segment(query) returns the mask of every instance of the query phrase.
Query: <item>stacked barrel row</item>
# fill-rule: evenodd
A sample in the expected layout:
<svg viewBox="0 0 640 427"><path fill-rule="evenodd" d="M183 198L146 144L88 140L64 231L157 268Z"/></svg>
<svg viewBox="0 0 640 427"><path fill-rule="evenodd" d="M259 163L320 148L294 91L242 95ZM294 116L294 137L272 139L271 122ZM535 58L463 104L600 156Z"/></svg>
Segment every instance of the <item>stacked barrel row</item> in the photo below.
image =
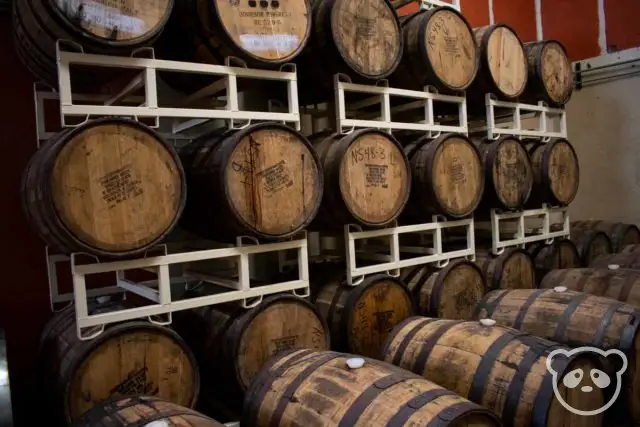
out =
<svg viewBox="0 0 640 427"><path fill-rule="evenodd" d="M57 87L56 46L59 42L90 53L128 55L144 46L156 46L159 58L224 65L225 58L235 57L256 68L276 68L285 63L296 62L300 73L302 98L323 98L336 72L363 82L390 78L394 86L421 89L427 84L449 92L466 90L482 99L487 92L508 100L541 100L562 106L570 99L573 83L571 67L562 44L553 40L523 44L513 29L502 23L473 30L461 14L450 8L441 7L399 18L388 0L371 0L363 5L345 0L288 2L247 0L229 2L224 0L136 0L124 3L102 2L91 3L27 0L18 4L13 14L17 50L27 67L40 79ZM191 92L210 83L209 79L192 75L167 79L176 88ZM82 74L81 69L77 74L84 88L97 90L102 77L93 72Z"/></svg>

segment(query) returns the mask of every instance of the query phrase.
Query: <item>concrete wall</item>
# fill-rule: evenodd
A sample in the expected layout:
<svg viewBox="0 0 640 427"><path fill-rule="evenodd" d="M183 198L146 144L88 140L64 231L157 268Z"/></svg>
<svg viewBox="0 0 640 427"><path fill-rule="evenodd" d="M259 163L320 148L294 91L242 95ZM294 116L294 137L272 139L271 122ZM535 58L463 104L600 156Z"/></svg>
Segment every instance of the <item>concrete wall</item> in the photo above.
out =
<svg viewBox="0 0 640 427"><path fill-rule="evenodd" d="M575 92L567 107L569 137L579 156L581 173L579 193L570 210L572 220L595 218L628 222L640 224L640 110L638 106L638 95L640 95L640 76L636 75L591 86Z"/></svg>

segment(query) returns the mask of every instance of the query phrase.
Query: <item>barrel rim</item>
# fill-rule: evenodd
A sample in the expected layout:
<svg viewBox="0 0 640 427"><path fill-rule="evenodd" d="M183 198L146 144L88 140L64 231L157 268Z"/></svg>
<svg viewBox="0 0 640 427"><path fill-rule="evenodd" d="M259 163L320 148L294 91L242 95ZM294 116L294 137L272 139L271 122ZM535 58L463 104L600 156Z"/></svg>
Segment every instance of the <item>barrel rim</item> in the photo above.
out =
<svg viewBox="0 0 640 427"><path fill-rule="evenodd" d="M562 206L568 205L574 201L578 193L580 182L580 166L577 153L571 143L565 138L559 138L549 143L539 142L539 146L543 146L544 148L542 156L542 180L545 189L548 189L548 197L552 202L557 203ZM565 144L570 150L576 160L575 167L576 165L577 172L575 176L575 184L573 189L574 193L570 200L563 202L558 200L552 189L550 176L549 175L549 161L553 148L558 144Z"/></svg>
<svg viewBox="0 0 640 427"><path fill-rule="evenodd" d="M388 70L376 75L366 74L356 69L348 59L347 61L348 56L345 52L340 43L336 43L334 37L334 29L337 25L337 7L334 6L338 2L349 0L323 0L319 2L321 7L328 7L330 3L330 14L329 25L332 42L338 53L342 62L346 65L349 71L353 72L362 77L369 79L383 79L391 75L397 68L402 60L404 49L404 38L402 26L399 20L398 15L390 0L381 0L391 12L398 34L398 49L396 57Z"/></svg>
<svg viewBox="0 0 640 427"><path fill-rule="evenodd" d="M272 128L286 131L295 136L307 149L309 154L312 158L318 172L316 177L315 188L317 192L317 196L314 205L312 206L306 219L295 229L283 234L270 234L256 229L256 227L247 222L237 209L233 203L226 203L233 219L243 227L262 238L272 240L280 240L288 238L295 235L306 228L314 219L320 208L324 191L324 178L323 169L318 156L313 146L303 134L288 126L282 123L269 121L257 123L226 135L233 140L234 149L221 153L222 158L221 163L222 167L219 168L219 175L222 185L225 197L227 201L233 200L231 198L229 185L226 185L227 179L226 174L231 156L244 137L255 131L270 127Z"/></svg>
<svg viewBox="0 0 640 427"><path fill-rule="evenodd" d="M97 255L114 258L119 257L124 257L143 253L156 245L161 241L174 229L183 213L186 204L187 188L185 172L181 161L175 149L157 132L151 128L137 121L121 117L103 117L85 123L68 131L50 147L49 157L45 161L43 174L51 177L58 154L63 147L81 133L95 127L112 124L132 127L150 135L153 139L165 149L173 161L180 179L180 199L173 219L166 229L155 238L147 244L139 248L120 251L114 250L110 251L99 248L84 241L74 234L62 218L53 199L53 179L43 184L49 190L44 193L44 202L51 206L52 210L55 214L51 218L53 222L65 235L73 245L80 249L72 252L79 252L84 250Z"/></svg>
<svg viewBox="0 0 640 427"><path fill-rule="evenodd" d="M485 171L483 158L476 144L466 135L455 133L447 133L435 139L429 139L428 135L421 138L425 141L420 148L426 144L432 153L429 157L433 160L439 148L450 138L459 138L465 140L470 148L475 154L481 170L480 186L477 192L477 196L475 202L471 206L469 210L460 214L452 214L449 209L445 207L435 191L436 173L435 168L430 168L429 179L432 185L434 197L432 203L435 203L439 211L447 213L445 214L454 218L463 218L471 216L477 209L482 200L483 195L486 187L485 176Z"/></svg>
<svg viewBox="0 0 640 427"><path fill-rule="evenodd" d="M418 315L414 315L407 318L395 325L392 329L388 334L387 338L383 344L381 348L379 357L381 361L385 360L388 353L391 345L393 341L399 332L410 323L427 319L435 319L431 317ZM436 319L439 320L449 320L447 319Z"/></svg>
<svg viewBox="0 0 640 427"><path fill-rule="evenodd" d="M505 23L497 23L484 27L487 28L482 37L480 45L482 52L486 52L488 49L489 40L493 33L495 31L500 28L505 28L513 34L519 42L523 55L524 69L528 71L528 66L527 57L522 40L515 30L509 25ZM497 93L494 95L500 95L507 99L515 99L521 96L525 91L528 84L528 73L524 72L524 82L520 92L514 95L510 95L506 94L501 90L499 85L490 71L489 57L485 54L480 55L481 66L486 72L486 78L489 80L492 87Z"/></svg>
<svg viewBox="0 0 640 427"><path fill-rule="evenodd" d="M342 338L344 342L340 343L340 347L345 348L350 352L355 352L349 339L349 326L352 321L354 313L353 309L361 296L370 288L381 282L385 281L392 282L398 286L404 293L406 298L409 302L410 312L410 317L415 316L415 302L404 283L397 277L382 273L383 274L376 274L366 277L363 283L352 289L347 298L344 305L343 314L340 319L339 327L342 332ZM345 309L350 308L349 311Z"/></svg>
<svg viewBox="0 0 640 427"><path fill-rule="evenodd" d="M571 63L569 59L568 52L565 46L557 39L547 39L537 42L531 42L534 44L541 43L541 48L536 54L536 65L535 70L537 75L540 76L542 85L545 91L545 95L554 103L558 105L565 105L571 99L575 86L572 81L570 88L563 100L556 100L551 97L548 89L545 82L542 78L543 74L543 65L541 59L545 49L549 45L554 44L560 47L560 48L564 53L567 58L568 65L571 67Z"/></svg>
<svg viewBox="0 0 640 427"><path fill-rule="evenodd" d="M74 376L79 368L86 359L107 340L123 335L132 330L137 330L141 331L146 330L154 331L169 337L179 346L185 355L192 367L193 383L193 394L188 406L193 407L197 401L199 396L201 379L200 376L199 366L192 351L181 337L176 332L169 328L151 323L153 322L137 321L128 321L116 324L104 331L101 335L90 341L83 341L75 344L79 349L78 356L70 364L65 374L61 379L63 385L64 415L67 421L71 423L74 419L70 415L70 396L69 389Z"/></svg>
<svg viewBox="0 0 640 427"><path fill-rule="evenodd" d="M463 91L470 87L474 82L478 73L480 66L480 56L477 48L474 49L475 55L474 68L472 74L472 78L465 84L456 88L452 88L450 84L444 82L443 78L436 71L432 69L429 58L426 42L426 33L427 25L421 25L418 35L419 48L424 54L419 57L426 70L429 70L430 77L436 79L439 85L453 91ZM457 10L449 6L438 6L431 9L417 11L416 16L428 16L427 21L438 13L442 11L450 12L457 16L465 25L468 30L475 47L475 39L473 29L467 19ZM407 22L411 21L408 18Z"/></svg>
<svg viewBox="0 0 640 427"><path fill-rule="evenodd" d="M540 242L536 245L533 245L534 249L530 256L535 260L540 253L543 249L548 247L553 249L554 251L558 250L561 245L569 243L571 247L576 259L580 261L580 254L574 242L567 238L562 239L558 239L554 240L552 244L547 244L544 242ZM553 263L553 257L548 257L544 259L543 268L548 271L554 270L552 263ZM542 281L543 277L538 280Z"/></svg>
<svg viewBox="0 0 640 427"><path fill-rule="evenodd" d="M396 138L392 135L379 129L371 128L365 128L356 130L346 135L338 133L336 133L329 137L341 136L336 142L345 144L344 151L346 152L361 136L369 134L376 134L384 137L394 145L398 151L407 173L406 188L401 202L400 207L390 220L378 223L366 221L356 214L348 203L344 203L345 197L345 191L342 184L342 180L338 180L338 184L341 198L346 209L350 216L360 224L371 227L381 227L395 221L403 212L409 200L412 188L411 167L409 160L405 154L402 146ZM337 166L340 170L344 162L348 162L347 156L343 156Z"/></svg>
<svg viewBox="0 0 640 427"><path fill-rule="evenodd" d="M526 204L530 197L534 186L534 174L532 162L525 146L521 139L513 135L505 135L495 140L491 140L487 138L484 138L481 143L488 145L488 149L491 154L485 158L489 165L485 166L485 182L491 183L490 187L494 197L500 204L503 209L510 211L516 210L521 208ZM494 169L496 165L496 155L501 145L508 141L514 141L521 148L529 170L531 175L531 179L529 183L527 192L523 202L517 206L508 206L496 188L493 176Z"/></svg>
<svg viewBox="0 0 640 427"><path fill-rule="evenodd" d="M55 0L41 0L44 4L45 8L49 9L54 18L72 35L79 37L84 37L89 41L103 47L120 48L134 47L152 40L161 33L171 17L175 4L175 0L167 0L167 7L164 15L160 21L156 25L153 30L141 36L123 41L111 41L102 37L99 37L83 28L72 24L71 20L63 13L57 5L51 3Z"/></svg>
<svg viewBox="0 0 640 427"><path fill-rule="evenodd" d="M319 321L323 328L325 337L325 341L328 347L330 347L330 337L329 328L326 321L319 311L316 306L304 298L291 294L284 293L271 295L267 297L255 308L249 309L235 318L231 323L241 320L242 326L238 334L233 335L232 353L236 361L239 353L241 338L250 324L255 321L257 316L265 310L275 304L281 302L286 301L299 303L312 311ZM234 371L237 382L241 389L248 390L251 384L244 385L239 371L240 367L238 364L234 364ZM228 332L229 327L221 333L221 336ZM284 352L279 352L275 355L282 355Z"/></svg>

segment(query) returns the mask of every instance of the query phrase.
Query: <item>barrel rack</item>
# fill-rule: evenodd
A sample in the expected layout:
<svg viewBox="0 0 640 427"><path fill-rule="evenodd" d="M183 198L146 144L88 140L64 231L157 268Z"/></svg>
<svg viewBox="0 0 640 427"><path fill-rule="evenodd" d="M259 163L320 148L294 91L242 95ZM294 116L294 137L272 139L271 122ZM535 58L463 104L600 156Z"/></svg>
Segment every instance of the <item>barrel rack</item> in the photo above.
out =
<svg viewBox="0 0 640 427"><path fill-rule="evenodd" d="M558 108L551 108L543 102L536 104L529 104L499 101L493 94L485 94L486 121L469 123L470 133L486 133L488 139L494 140L505 135L530 138L548 142L556 138L567 138L567 125L566 110ZM490 230L492 238L492 252L497 255L502 254L507 247L523 247L527 244L542 241L551 244L555 238L570 238L570 223L568 207L556 207L544 205L539 208L510 212L502 212L496 209L491 210L489 222L476 221L476 229ZM562 225L559 231L552 231L552 225ZM502 240L503 233L512 236L506 240Z"/></svg>
<svg viewBox="0 0 640 427"><path fill-rule="evenodd" d="M172 312L234 301L239 301L246 308L257 306L267 294L290 292L304 297L309 295L308 253L306 231L286 241L263 244L250 237L237 236L235 246L209 242L208 247L165 244L149 250L146 255L134 259L106 261L82 254L59 255L45 248L52 310L56 303L75 302L78 338L89 341L101 334L106 324L141 318L163 325L170 324ZM77 126L96 116L123 116L147 122L169 140L179 143L187 143L197 135L196 131L215 120L223 120L231 128L247 126L253 121L279 121L300 129L295 65L289 64L274 72L230 65L236 61L229 58L225 66L169 61L155 59L153 50L145 48L144 57L122 57L86 54L64 50L58 42L59 90L45 89L38 83L34 87L38 145L55 134L49 131L45 118L46 102L55 100L59 108L60 122L55 126L65 128ZM72 91L71 64L98 67L137 69L138 73L116 96L104 97L79 94ZM287 83L285 112L242 110L237 85L237 78L281 81ZM277 253L295 252L299 279L257 286L251 284L252 261L255 255ZM193 95L178 100L178 106L164 106L171 103L161 97L157 75L158 70L209 75L219 77L217 81ZM149 305L89 316L87 298L105 296L129 291L147 301ZM190 267L191 263L224 260L235 262L236 280L197 273ZM172 289L185 290L191 284L204 282L216 285L222 290L212 295L182 299L172 296ZM114 272L112 286L87 290L86 276ZM61 293L58 281L59 265L69 263L73 289L71 293ZM156 280L132 281L125 277L125 271L143 270L157 274ZM211 103L216 98L219 104Z"/></svg>
<svg viewBox="0 0 640 427"><path fill-rule="evenodd" d="M423 223L400 226L395 222L381 229L366 230L356 224L344 224L342 236L318 235L319 252L323 254L328 245L334 249L336 242L344 243L344 256L346 260L346 283L352 286L360 284L368 274L385 273L396 277L400 275L400 269L423 264L433 264L439 268L445 267L452 259L465 257L471 260L475 258L474 218L452 221L440 216L432 216ZM312 120L335 113L335 127L339 132L347 134L361 128L374 128L389 132L398 131L417 132L435 139L443 132L468 134L466 94L461 93L456 96L440 94L434 87L427 87L422 91L408 90L389 87L387 80L381 80L372 85L354 84L346 75L336 74L334 79L335 111L304 108L304 113L310 115ZM467 240L464 249L449 251L443 249L443 237L445 232L454 229L463 230ZM447 104L457 109L457 114L451 115L452 123L442 124L437 121L434 111L434 103ZM399 237L409 235L419 240L419 245L402 245ZM393 114L413 112L407 120L394 119ZM350 102L347 97L349 93L358 95L359 101ZM356 258L368 261L366 266L359 266ZM402 254L412 255L403 259Z"/></svg>

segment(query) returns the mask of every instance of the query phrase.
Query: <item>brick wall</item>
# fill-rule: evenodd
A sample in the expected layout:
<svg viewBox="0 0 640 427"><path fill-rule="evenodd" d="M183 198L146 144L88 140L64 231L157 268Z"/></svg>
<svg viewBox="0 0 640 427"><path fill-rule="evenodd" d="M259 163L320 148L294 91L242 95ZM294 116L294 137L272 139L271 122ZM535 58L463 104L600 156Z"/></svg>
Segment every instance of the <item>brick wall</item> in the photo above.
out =
<svg viewBox="0 0 640 427"><path fill-rule="evenodd" d="M572 60L576 61L626 49L640 46L640 28L637 24L637 18L640 14L640 0L461 0L462 11L473 27L487 25L493 22L505 22L516 30L524 42L538 40L538 28L541 32L541 39L558 39L565 45ZM418 10L418 4L414 3L399 10L402 15Z"/></svg>

